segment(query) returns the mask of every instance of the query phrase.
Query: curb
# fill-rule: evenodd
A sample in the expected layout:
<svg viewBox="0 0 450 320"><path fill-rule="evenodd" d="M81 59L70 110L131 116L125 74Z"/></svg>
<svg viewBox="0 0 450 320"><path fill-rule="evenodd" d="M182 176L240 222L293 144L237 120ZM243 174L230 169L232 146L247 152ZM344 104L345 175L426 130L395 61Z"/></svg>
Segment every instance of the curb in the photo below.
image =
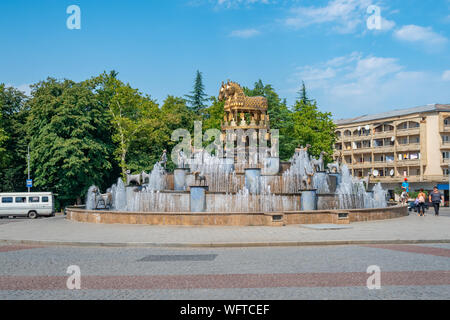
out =
<svg viewBox="0 0 450 320"><path fill-rule="evenodd" d="M295 247L318 246L333 246L356 245L390 244L394 245L399 244L433 244L450 243L450 239L432 240L354 240L332 241L304 242L298 242L294 241L290 242L270 242L226 243L158 243L136 242L126 242L122 243L118 242L92 242L64 241L42 240L16 240L0 239L0 244L13 244L34 245L57 246L93 247L100 247L123 248L129 247L146 248L233 248L245 248L268 247Z"/></svg>

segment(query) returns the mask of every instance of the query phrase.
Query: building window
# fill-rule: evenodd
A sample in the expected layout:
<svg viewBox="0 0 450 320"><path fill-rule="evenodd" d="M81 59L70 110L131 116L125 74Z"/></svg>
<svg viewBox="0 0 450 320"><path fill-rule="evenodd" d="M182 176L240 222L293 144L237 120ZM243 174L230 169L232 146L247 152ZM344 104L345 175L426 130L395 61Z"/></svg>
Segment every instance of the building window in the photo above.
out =
<svg viewBox="0 0 450 320"><path fill-rule="evenodd" d="M415 137L410 137L410 143L412 144L416 144L420 143L420 137L418 136L413 136Z"/></svg>

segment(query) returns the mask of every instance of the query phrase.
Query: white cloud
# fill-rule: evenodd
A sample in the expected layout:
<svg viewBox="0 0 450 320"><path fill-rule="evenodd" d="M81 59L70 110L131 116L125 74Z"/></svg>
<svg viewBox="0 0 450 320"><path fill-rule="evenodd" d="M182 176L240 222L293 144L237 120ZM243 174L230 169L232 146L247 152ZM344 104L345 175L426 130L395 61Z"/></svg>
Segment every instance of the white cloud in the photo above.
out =
<svg viewBox="0 0 450 320"><path fill-rule="evenodd" d="M445 81L450 81L450 70L445 70L447 71L444 71L442 75L442 79Z"/></svg>
<svg viewBox="0 0 450 320"><path fill-rule="evenodd" d="M384 18L385 17L381 17L381 31L388 31L394 28L396 24L395 22Z"/></svg>
<svg viewBox="0 0 450 320"><path fill-rule="evenodd" d="M357 52L348 55L334 58L321 63L297 68L290 81L298 85L303 79L309 91L309 95L317 100L321 108L332 112L337 118L350 117L367 114L389 111L393 108L399 108L412 107L436 102L445 103L450 103L450 92L447 84L444 80L450 81L450 70L446 71L442 76L433 72L418 70L407 70L396 58L388 57L366 56ZM292 88L289 92L297 92L299 88Z"/></svg>
<svg viewBox="0 0 450 320"><path fill-rule="evenodd" d="M244 29L242 30L235 30L230 33L231 38L232 37L245 38L250 38L260 34L260 31L259 31L255 29Z"/></svg>
<svg viewBox="0 0 450 320"><path fill-rule="evenodd" d="M291 9L291 17L286 18L284 22L287 26L295 28L301 28L316 24L330 23L334 24L333 30L339 33L351 33L355 31L358 26L363 24L365 20L365 14L368 7L371 3L371 0L333 0L323 7L299 7Z"/></svg>
<svg viewBox="0 0 450 320"><path fill-rule="evenodd" d="M429 49L439 49L448 42L447 38L433 31L432 27L425 27L414 25L407 25L395 31L394 36L399 40L414 43L418 43L422 45Z"/></svg>

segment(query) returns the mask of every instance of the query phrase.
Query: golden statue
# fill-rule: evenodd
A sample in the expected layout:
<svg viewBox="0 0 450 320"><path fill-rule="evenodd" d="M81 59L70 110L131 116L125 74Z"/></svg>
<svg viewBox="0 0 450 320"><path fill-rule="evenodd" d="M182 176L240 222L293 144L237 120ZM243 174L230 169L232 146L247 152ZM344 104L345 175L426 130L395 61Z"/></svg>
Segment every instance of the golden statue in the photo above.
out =
<svg viewBox="0 0 450 320"><path fill-rule="evenodd" d="M226 84L222 82L219 95L219 101L225 101L224 109L225 113L223 127L222 125L223 130L232 129L237 126L241 128L264 129L269 129L269 117L267 114L268 105L266 97L247 97L240 85L229 80Z"/></svg>

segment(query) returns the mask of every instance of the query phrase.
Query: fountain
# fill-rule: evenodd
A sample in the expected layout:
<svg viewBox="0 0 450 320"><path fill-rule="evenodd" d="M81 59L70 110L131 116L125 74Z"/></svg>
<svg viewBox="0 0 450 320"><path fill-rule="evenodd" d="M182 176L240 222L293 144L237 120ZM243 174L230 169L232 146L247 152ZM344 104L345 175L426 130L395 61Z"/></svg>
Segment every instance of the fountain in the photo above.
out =
<svg viewBox="0 0 450 320"><path fill-rule="evenodd" d="M354 219L358 219L364 210L380 210L383 214L387 209L386 192L380 184L375 185L372 192L367 192L367 187L362 180L352 177L347 166L336 163L328 165L328 171L325 171L325 153L321 153L317 159L310 156L309 151L310 145L298 147L289 162L289 166L280 166L279 158L269 153L267 147L258 155L249 155L239 159L236 153L226 158L210 154L202 149L196 149L188 156L179 151L177 166L173 173L166 173L165 166L167 158L165 150L160 162L155 164L150 174L143 172L139 175L129 172L126 178L127 186L121 178L108 191L105 195L100 195L99 189L93 185L88 192L86 202L86 210L99 210L98 203L99 195L104 199L111 199L110 209L97 212L104 212L106 221L114 221L116 215L127 221L148 221L140 223L157 224L249 225L281 225L295 223L316 223L321 222L348 223L351 218L342 219L354 210L358 211ZM229 105L229 99L225 105L226 118L223 127L224 136L231 137L233 143L237 141L235 132L247 126L257 127L262 133L255 136L265 139L272 137L265 130L269 128L269 118L266 114L267 108L263 98L253 101L260 104L259 109L245 108L246 101ZM240 90L236 84L230 83L222 85L220 98L224 99L235 90ZM244 110L259 110L249 115L250 124L245 121ZM395 207L394 214L389 213L391 218L404 213ZM246 145L237 150L248 152L251 148ZM241 123L235 116L240 114ZM237 111L232 108L244 108ZM372 217L368 211L368 220Z"/></svg>

